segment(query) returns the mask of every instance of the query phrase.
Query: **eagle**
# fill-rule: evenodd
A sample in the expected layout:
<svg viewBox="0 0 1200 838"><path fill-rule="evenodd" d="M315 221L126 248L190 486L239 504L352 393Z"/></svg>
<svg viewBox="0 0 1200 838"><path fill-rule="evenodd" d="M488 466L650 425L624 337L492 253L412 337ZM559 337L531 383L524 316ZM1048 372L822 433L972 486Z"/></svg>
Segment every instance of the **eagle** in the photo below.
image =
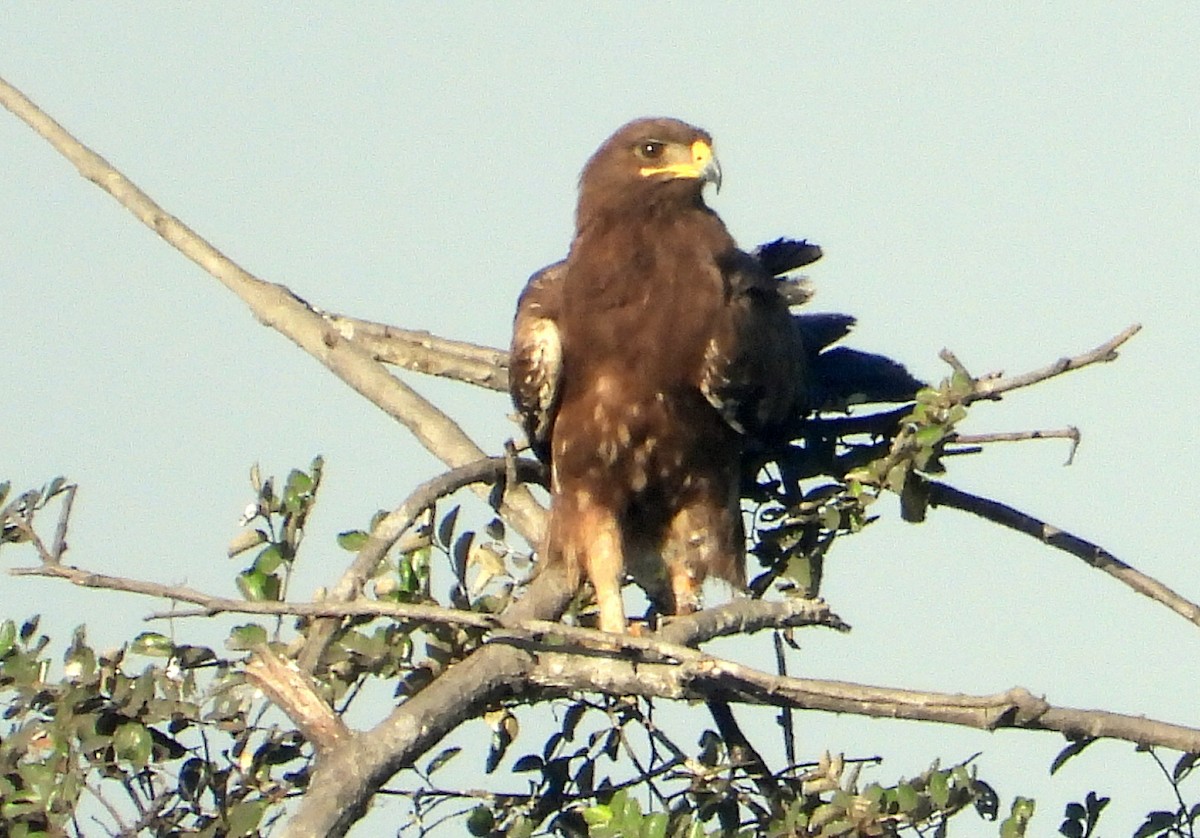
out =
<svg viewBox="0 0 1200 838"><path fill-rule="evenodd" d="M712 575L740 588L744 583L744 539L739 493L742 453L748 439L761 439L805 409L808 357L776 277L756 255L742 251L702 195L706 183L720 188L721 172L708 132L673 118L649 118L629 122L609 137L587 161L580 178L574 237L566 259L532 276L518 304L510 356L510 392L535 454L549 465L551 500L548 527L539 551L545 563L563 563L573 586L586 577L594 589L602 631L627 630L621 588L630 575L666 614L694 612L703 580Z"/></svg>

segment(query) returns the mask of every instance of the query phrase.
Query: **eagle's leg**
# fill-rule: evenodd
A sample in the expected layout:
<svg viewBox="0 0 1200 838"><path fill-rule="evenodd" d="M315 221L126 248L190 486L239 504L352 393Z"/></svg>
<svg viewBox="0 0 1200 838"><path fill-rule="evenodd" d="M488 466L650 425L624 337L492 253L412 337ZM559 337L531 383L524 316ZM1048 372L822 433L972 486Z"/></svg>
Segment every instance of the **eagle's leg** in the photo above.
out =
<svg viewBox="0 0 1200 838"><path fill-rule="evenodd" d="M670 613L678 615L695 612L701 605L701 587L708 576L715 576L737 586L743 583L742 557L738 548L741 542L740 516L736 506L729 507L722 491L714 491L696 498L677 512L670 521L663 552L663 557L672 600Z"/></svg>
<svg viewBox="0 0 1200 838"><path fill-rule="evenodd" d="M626 630L626 620L621 591L625 573L625 566L619 520L615 513L601 504L596 503L588 491L562 492L554 516L563 526L558 536L563 556L567 564L569 575L577 579L581 571L592 584L599 612L599 628L604 631L622 633Z"/></svg>
<svg viewBox="0 0 1200 838"><path fill-rule="evenodd" d="M585 572L594 589L599 613L599 628L605 632L623 633L627 626L621 590L624 577L624 564L619 530L615 516L600 513L589 525L591 538L582 553Z"/></svg>

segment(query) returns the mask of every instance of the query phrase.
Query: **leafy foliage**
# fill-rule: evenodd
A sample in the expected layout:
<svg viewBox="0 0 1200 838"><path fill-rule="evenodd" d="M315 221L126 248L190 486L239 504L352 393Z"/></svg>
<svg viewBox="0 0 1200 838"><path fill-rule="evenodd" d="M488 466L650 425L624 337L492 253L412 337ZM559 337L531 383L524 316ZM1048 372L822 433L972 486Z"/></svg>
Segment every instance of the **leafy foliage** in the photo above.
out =
<svg viewBox="0 0 1200 838"><path fill-rule="evenodd" d="M0 624L0 692L8 726L0 742L0 817L11 835L81 834L77 814L83 796L90 795L114 812L120 800L134 808L123 827L131 833L239 836L256 834L260 822L286 794L303 788L308 751L293 730L263 720L263 709L230 660L220 659L211 649L173 643L161 635L147 632L120 649L99 653L87 643L85 631L77 628L64 656L57 680L49 677L54 665L46 654L50 639L38 632L36 616L15 630L11 620Z"/></svg>
<svg viewBox="0 0 1200 838"><path fill-rule="evenodd" d="M0 622L0 695L7 727L0 736L0 817L10 835L82 834L80 810L102 810L112 833L226 836L258 835L283 812L283 801L306 790L314 752L309 744L246 680L244 663L264 647L285 658L299 650L313 625L306 619L243 623L231 628L223 654L150 630L114 650L98 653L78 628L58 665L36 619ZM714 730L702 730L693 742L678 741L656 719L656 705L643 699L571 696L552 703L557 722L537 746L519 720L517 705L491 707L482 717L491 735L480 750L486 770L500 787L523 783L523 790L482 792L444 787L439 779L464 749L448 747L409 770L417 783L406 791L411 817L401 832L420 834L454 817L473 835L656 836L839 836L946 835L949 820L972 808L1007 838L1026 835L1035 811L1034 801L1016 796L1001 821L1001 799L971 759L943 768L936 762L911 778L882 782L877 759L829 755L764 773ZM759 464L747 496L754 509L753 549L765 568L752 587L755 594L816 595L824 561L835 542L871 524L870 506L883 491L910 492L939 467L962 416L964 389L952 378L921 394L917 404L855 434L821 437L817 427L785 455ZM382 602L449 606L486 614L499 612L522 586L530 556L507 544L505 526L495 517L470 530L457 506L428 518L424 541L379 563L366 594ZM319 692L342 715L371 684L386 683L402 701L480 646L480 630L439 623L360 617L344 620L312 672ZM284 600L322 480L320 457L280 481L250 473L254 497L228 555L250 556L233 581L249 602ZM45 563L56 560L56 540L40 536L36 518L57 502L68 504L75 487L59 478L0 507L0 543L31 545ZM1137 836L1191 835L1200 805L1186 806L1184 789L1198 758L1184 754L1170 771L1160 762L1178 806L1149 812ZM1082 803L1067 804L1059 831L1070 838L1093 836L1108 799L1089 792ZM343 531L336 543L349 552L365 549L380 512L366 529ZM1091 744L1087 739L1068 744L1050 768L1057 771ZM444 597L435 596L438 567L448 582Z"/></svg>

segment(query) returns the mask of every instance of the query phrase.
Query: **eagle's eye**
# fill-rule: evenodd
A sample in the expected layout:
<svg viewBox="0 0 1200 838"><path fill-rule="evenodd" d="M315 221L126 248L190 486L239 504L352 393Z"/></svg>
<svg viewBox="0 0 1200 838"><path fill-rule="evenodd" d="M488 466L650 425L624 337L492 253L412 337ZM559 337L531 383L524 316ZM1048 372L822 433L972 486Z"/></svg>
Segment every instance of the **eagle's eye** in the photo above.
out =
<svg viewBox="0 0 1200 838"><path fill-rule="evenodd" d="M654 140L650 140L641 143L637 146L636 151L639 156L648 160L655 160L661 157L666 145L662 142Z"/></svg>

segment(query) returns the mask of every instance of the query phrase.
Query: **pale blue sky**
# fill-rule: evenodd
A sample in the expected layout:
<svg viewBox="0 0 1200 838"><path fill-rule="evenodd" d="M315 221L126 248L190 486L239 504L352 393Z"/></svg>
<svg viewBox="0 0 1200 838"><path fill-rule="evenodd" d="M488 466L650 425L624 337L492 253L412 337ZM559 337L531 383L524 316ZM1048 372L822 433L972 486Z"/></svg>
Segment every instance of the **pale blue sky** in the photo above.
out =
<svg viewBox="0 0 1200 838"><path fill-rule="evenodd" d="M1197 231L1200 227L1200 7L1194 3L712 4L355 4L297 7L287 4L6 4L0 27L0 73L202 235L261 278L284 283L319 307L493 345L506 344L512 307L527 274L566 252L578 169L597 144L624 120L649 113L684 117L714 134L726 185L711 202L746 246L784 234L813 238L827 255L809 271L819 289L815 309L849 311L861 319L852 345L893 354L926 378L945 372L935 353L948 345L971 369L1021 371L1094 346L1135 320L1146 326L1115 365L1088 370L974 410L969 432L1079 425L1085 441L1072 468L1058 442L1005 447L953 464L950 482L1020 506L1097 542L1193 599L1200 598L1191 482L1200 468L1195 432ZM248 495L249 464L277 473L324 453L328 477L297 593L332 580L345 558L331 537L396 504L438 465L391 422L278 335L258 325L238 301L83 179L27 128L0 114L0 372L0 478L31 486L62 472L80 483L70 557L81 566L229 592L235 567L223 554ZM947 510L914 527L889 518L833 554L825 594L856 630L849 636L807 635L793 669L805 675L947 691L989 692L1020 684L1063 705L1110 708L1199 726L1200 632L1076 561ZM1169 805L1168 790L1129 745L1098 745L1052 779L1046 773L1061 739L803 715L805 747L887 755L879 780L984 750L981 767L1003 793L1039 796L1038 834L1053 834L1065 799L1139 784L1145 805ZM78 591L61 584L0 578L0 613L44 612L59 635L84 618L101 646L129 635L155 603ZM505 400L446 383L414 379L492 451L511 433ZM1106 835L1131 833L1138 810L1108 813ZM995 834L966 815L961 834ZM766 715L757 736L778 738Z"/></svg>

